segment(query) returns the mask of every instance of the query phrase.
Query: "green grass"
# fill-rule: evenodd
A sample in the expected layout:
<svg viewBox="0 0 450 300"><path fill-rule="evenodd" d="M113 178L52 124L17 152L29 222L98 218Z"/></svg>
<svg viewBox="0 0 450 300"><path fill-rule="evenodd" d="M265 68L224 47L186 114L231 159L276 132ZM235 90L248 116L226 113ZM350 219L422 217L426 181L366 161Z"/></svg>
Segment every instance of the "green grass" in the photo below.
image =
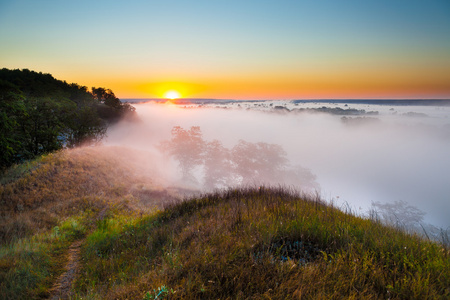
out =
<svg viewBox="0 0 450 300"><path fill-rule="evenodd" d="M72 242L83 237L86 233L87 227L85 223L89 218L89 214L84 215L86 216L69 219L59 225L54 227L52 231L26 238L20 239L6 246L0 247L0 299L33 299L49 296L48 292L57 277L62 273L66 257L64 255Z"/></svg>
<svg viewBox="0 0 450 300"><path fill-rule="evenodd" d="M280 299L296 297L332 299L347 298L436 299L450 296L449 251L438 245L368 220L353 216L326 205L317 199L306 199L282 189L242 189L207 195L172 206L150 216L137 218L118 216L104 222L87 240L83 248L83 274L77 284L77 297L85 298L153 299L158 293L169 299L203 298L210 299L237 298L265 298Z"/></svg>
<svg viewBox="0 0 450 300"><path fill-rule="evenodd" d="M316 197L301 195L292 190L280 188L250 188L234 189L208 194L178 202L166 191L152 185L140 176L130 173L129 162L120 160L123 155L109 155L106 150L86 149L52 154L41 159L36 167L29 168L0 187L2 218L0 225L0 299L35 299L48 297L52 286L63 271L69 247L76 240L83 239L79 273L73 286L71 299L372 299L448 299L450 295L450 251L444 246L338 209ZM23 204L21 210L16 209L18 202Z"/></svg>

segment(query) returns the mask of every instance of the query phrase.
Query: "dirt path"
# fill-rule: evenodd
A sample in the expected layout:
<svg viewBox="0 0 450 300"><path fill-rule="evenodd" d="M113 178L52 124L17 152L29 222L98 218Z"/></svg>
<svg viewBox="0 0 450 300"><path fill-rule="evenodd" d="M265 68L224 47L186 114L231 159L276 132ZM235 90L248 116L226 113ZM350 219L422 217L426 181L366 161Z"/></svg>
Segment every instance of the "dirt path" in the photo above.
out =
<svg viewBox="0 0 450 300"><path fill-rule="evenodd" d="M81 245L84 243L84 239L80 240L74 242L69 248L68 255L68 261L65 268L66 270L57 280L51 291L51 296L48 298L52 300L64 299L68 299L74 279L75 279L78 268L78 261L79 263Z"/></svg>
<svg viewBox="0 0 450 300"><path fill-rule="evenodd" d="M69 296L71 296L72 286L77 274L80 257L81 246L85 241L85 237L84 239L73 242L69 248L68 253L68 260L65 267L66 271L62 274L60 276L55 283L50 291L50 295L49 299L53 300L64 299L69 299ZM101 210L96 219L96 221L103 220L108 210L108 207L106 207Z"/></svg>

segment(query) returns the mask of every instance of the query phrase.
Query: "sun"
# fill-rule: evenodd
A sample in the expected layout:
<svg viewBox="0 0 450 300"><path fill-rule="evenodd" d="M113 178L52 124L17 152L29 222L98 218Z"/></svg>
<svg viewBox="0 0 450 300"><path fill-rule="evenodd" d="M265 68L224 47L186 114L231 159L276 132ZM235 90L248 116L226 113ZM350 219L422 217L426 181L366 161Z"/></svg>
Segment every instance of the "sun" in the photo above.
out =
<svg viewBox="0 0 450 300"><path fill-rule="evenodd" d="M164 97L165 98L170 99L172 100L177 99L181 97L180 93L174 90L172 90L165 92Z"/></svg>

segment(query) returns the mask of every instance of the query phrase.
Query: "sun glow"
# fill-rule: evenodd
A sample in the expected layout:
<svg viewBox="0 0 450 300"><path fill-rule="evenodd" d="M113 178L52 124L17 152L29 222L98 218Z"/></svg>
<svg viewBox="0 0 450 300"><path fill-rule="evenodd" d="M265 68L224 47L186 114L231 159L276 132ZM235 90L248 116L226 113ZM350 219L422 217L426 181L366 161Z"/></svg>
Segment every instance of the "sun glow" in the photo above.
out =
<svg viewBox="0 0 450 300"><path fill-rule="evenodd" d="M176 92L178 91L171 90L166 92L165 91L164 98L170 99L172 100L177 99L181 97L180 93Z"/></svg>

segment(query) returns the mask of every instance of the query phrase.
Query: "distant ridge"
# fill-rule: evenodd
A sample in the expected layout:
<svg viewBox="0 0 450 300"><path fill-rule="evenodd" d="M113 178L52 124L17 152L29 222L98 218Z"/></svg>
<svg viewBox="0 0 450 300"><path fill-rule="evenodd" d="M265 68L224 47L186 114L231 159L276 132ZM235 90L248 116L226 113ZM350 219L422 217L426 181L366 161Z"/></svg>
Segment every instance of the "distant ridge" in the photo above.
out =
<svg viewBox="0 0 450 300"><path fill-rule="evenodd" d="M293 103L325 103L348 104L357 104L380 105L407 106L450 106L450 99L325 99L289 100L248 100L226 99L217 99L195 98L181 98L174 101L178 104L210 104L212 103L223 104L249 102L282 101L287 101ZM169 99L156 98L138 99L133 99L120 99L124 102L133 103L142 103L151 101L160 102L165 102Z"/></svg>
<svg viewBox="0 0 450 300"><path fill-rule="evenodd" d="M157 102L173 101L177 104L201 104L218 103L222 104L246 102L253 102L270 101L268 100L247 100L225 99L218 99L196 98L182 98L173 100L162 98L142 98L138 99L130 98L124 98L126 99L121 99L122 102L133 103Z"/></svg>
<svg viewBox="0 0 450 300"><path fill-rule="evenodd" d="M419 106L450 106L450 99L323 99L319 100L293 100L290 102L297 103L307 103L311 102L320 103L338 103L359 104L382 105L392 105L399 106L403 105L408 106L412 105Z"/></svg>

